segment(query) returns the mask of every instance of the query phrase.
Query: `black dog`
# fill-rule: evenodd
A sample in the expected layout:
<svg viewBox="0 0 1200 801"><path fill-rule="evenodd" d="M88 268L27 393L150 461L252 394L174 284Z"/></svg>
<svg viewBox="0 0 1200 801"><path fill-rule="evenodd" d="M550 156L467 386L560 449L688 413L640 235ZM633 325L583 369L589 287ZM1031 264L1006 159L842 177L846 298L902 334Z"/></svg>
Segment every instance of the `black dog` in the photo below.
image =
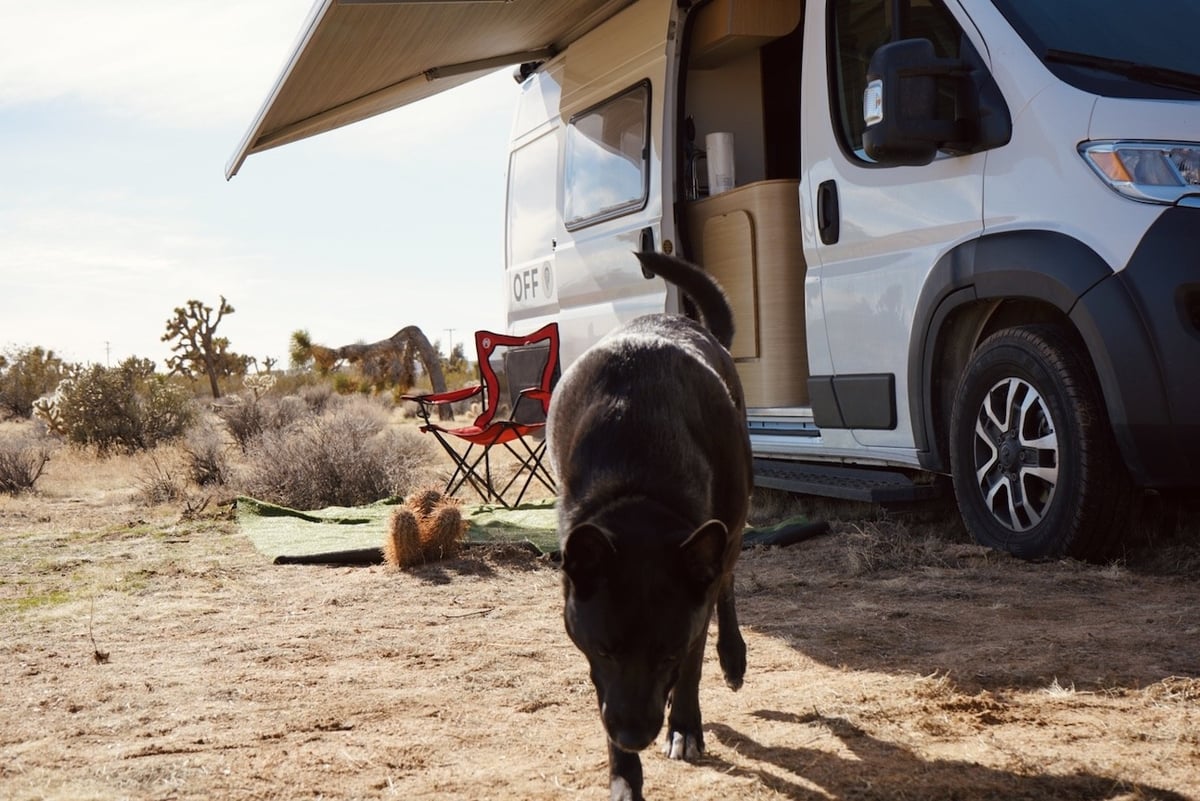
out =
<svg viewBox="0 0 1200 801"><path fill-rule="evenodd" d="M608 739L611 797L620 801L642 800L642 770L638 752L652 743L662 727L665 706L671 704L665 753L673 759L694 759L704 750L698 690L707 631L714 604L718 613L718 655L727 685L739 689L746 666L745 645L737 625L732 573L740 548L753 478L742 389L728 350L733 334L732 312L718 283L694 265L658 253L638 253L643 266L683 289L698 307L710 330L683 316L658 314L638 318L588 350L562 376L551 404L547 438L560 481L559 532L563 556L566 630L588 661Z"/></svg>

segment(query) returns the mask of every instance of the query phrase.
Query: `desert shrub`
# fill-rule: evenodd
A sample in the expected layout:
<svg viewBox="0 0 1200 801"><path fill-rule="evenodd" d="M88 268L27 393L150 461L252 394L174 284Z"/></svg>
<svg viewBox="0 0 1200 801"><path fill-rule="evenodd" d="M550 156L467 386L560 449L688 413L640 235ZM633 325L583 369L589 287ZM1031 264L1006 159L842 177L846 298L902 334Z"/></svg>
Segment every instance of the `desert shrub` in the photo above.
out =
<svg viewBox="0 0 1200 801"><path fill-rule="evenodd" d="M369 384L363 382L356 376L343 372L337 372L331 374L330 378L333 391L340 395L349 395L357 393L361 393L365 394L369 393L371 388Z"/></svg>
<svg viewBox="0 0 1200 801"><path fill-rule="evenodd" d="M9 416L28 419L33 414L34 406L39 397L51 393L62 380L77 370L77 366L65 363L51 351L38 347L32 347L12 350L0 355L0 417Z"/></svg>
<svg viewBox="0 0 1200 801"><path fill-rule="evenodd" d="M321 383L301 387L296 394L307 406L312 412L319 414L325 411L333 398L337 397L332 386L327 383Z"/></svg>
<svg viewBox="0 0 1200 801"><path fill-rule="evenodd" d="M285 371L277 371L270 373L276 380L272 391L277 395L281 396L296 395L303 395L308 388L322 385L329 386L323 378L308 370L287 370Z"/></svg>
<svg viewBox="0 0 1200 801"><path fill-rule="evenodd" d="M139 393L140 407L140 417L144 447L153 447L158 444L176 439L184 435L195 419L196 410L192 395L183 387L171 382L164 376L153 376L143 384Z"/></svg>
<svg viewBox="0 0 1200 801"><path fill-rule="evenodd" d="M212 486L223 486L230 483L232 476L232 467L228 456L229 444L221 431L212 423L205 421L189 429L182 445L187 475L192 482L201 487Z"/></svg>
<svg viewBox="0 0 1200 801"><path fill-rule="evenodd" d="M96 365L60 384L47 417L54 416L62 433L74 444L94 447L101 453L112 451L130 452L146 449L181 436L194 419L195 411L191 395L186 389L153 372L153 364L145 360L130 358L114 369Z"/></svg>
<svg viewBox="0 0 1200 801"><path fill-rule="evenodd" d="M304 418L285 428L265 430L254 442L247 454L247 463L239 482L243 491L261 499L300 509L313 509L332 505L355 506L403 494L425 478L423 471L432 463L433 453L428 442L415 429L389 429L387 415L378 403L368 398L348 396L331 403L324 413Z"/></svg>
<svg viewBox="0 0 1200 801"><path fill-rule="evenodd" d="M262 406L257 400L246 401L237 400L216 409L216 413L233 439L242 450L246 451L250 443L259 437L265 429L264 416Z"/></svg>
<svg viewBox="0 0 1200 801"><path fill-rule="evenodd" d="M243 452L248 451L252 443L266 431L277 431L285 429L311 414L310 407L298 396L287 396L280 398L255 394L245 394L218 409L217 414L224 423L230 434Z"/></svg>
<svg viewBox="0 0 1200 801"><path fill-rule="evenodd" d="M13 495L32 490L43 471L52 454L52 444L46 439L27 432L0 435L0 492Z"/></svg>

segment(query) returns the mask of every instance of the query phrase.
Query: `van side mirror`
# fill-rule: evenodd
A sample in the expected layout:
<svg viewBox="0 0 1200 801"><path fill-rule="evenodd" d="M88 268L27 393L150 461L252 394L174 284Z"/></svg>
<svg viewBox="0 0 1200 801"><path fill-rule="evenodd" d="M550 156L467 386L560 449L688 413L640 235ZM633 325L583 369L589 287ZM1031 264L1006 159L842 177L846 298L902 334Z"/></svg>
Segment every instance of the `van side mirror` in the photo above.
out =
<svg viewBox="0 0 1200 801"><path fill-rule="evenodd" d="M941 144L957 138L958 132L953 120L937 119L938 80L954 75L964 67L960 62L936 58L932 43L924 38L894 42L883 46L873 54L868 67L867 86L864 96L864 149L869 157L883 164L920 166L931 162Z"/></svg>
<svg viewBox="0 0 1200 801"><path fill-rule="evenodd" d="M880 164L919 166L930 163L940 149L957 154L977 152L1007 143L1011 136L1011 119L999 89L972 46L965 44L963 60L937 58L931 42L922 38L893 42L881 47L873 54L869 64L863 110L866 126L862 140L866 154ZM938 99L947 96L953 99L953 113L944 102L940 111Z"/></svg>

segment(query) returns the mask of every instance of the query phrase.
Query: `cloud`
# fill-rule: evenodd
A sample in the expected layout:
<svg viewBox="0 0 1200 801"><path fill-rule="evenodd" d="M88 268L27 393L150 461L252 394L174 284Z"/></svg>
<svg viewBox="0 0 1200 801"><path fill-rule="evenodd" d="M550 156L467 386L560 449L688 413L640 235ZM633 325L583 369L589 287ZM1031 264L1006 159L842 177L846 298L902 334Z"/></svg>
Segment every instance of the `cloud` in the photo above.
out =
<svg viewBox="0 0 1200 801"><path fill-rule="evenodd" d="M151 285L162 288L178 284L183 277L196 271L196 265L207 265L219 261L226 244L189 220L148 214L144 209L126 208L128 199L118 194L103 195L77 196L78 206L27 205L0 218L0 252L4 256L9 291L85 288L99 295L125 295Z"/></svg>
<svg viewBox="0 0 1200 801"><path fill-rule="evenodd" d="M113 0L101 4L90 0L41 0L32 3L8 4L0 31L0 107L69 98L108 107L112 111L169 125L222 124L251 117L272 84L308 12L311 0L256 0L249 2L198 0Z"/></svg>

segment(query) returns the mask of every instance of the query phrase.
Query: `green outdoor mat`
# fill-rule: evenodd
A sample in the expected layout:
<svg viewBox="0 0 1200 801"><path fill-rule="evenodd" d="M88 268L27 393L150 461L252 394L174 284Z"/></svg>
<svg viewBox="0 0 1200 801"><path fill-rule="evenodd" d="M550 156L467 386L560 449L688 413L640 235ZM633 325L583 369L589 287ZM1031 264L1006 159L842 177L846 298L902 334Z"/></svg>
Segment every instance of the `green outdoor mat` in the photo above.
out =
<svg viewBox="0 0 1200 801"><path fill-rule="evenodd" d="M240 527L259 551L278 563L374 564L382 561L382 548L392 510L399 501L392 500L361 507L333 507L312 511L301 511L242 496L237 500L237 519ZM468 524L468 543L529 543L541 553L551 553L558 549L556 512L553 499L523 504L513 509L490 505L462 506L462 513ZM765 527L746 529L742 547L785 547L829 532L829 523L796 517Z"/></svg>
<svg viewBox="0 0 1200 801"><path fill-rule="evenodd" d="M334 560L355 563L379 562L381 557L372 560L370 550L383 547L391 513L399 499L358 507L332 507L311 511L300 511L243 496L237 499L237 520L240 528L260 552L274 560L282 562L325 554L344 554L347 558ZM467 540L471 543L508 542L528 542L545 554L558 548L556 529L557 521L553 500L545 500L523 504L513 509L490 505L462 506L463 515L468 524ZM351 552L360 552L357 558L351 558Z"/></svg>

